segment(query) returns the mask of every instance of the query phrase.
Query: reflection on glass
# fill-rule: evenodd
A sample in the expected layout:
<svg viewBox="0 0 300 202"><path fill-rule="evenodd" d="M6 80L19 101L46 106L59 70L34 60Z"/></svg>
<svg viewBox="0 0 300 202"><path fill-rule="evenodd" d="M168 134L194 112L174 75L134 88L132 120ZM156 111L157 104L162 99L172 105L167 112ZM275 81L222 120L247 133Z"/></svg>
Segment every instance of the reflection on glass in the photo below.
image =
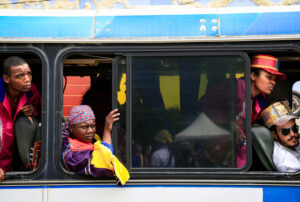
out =
<svg viewBox="0 0 300 202"><path fill-rule="evenodd" d="M239 149L246 146L245 138L237 142L237 131L245 131L244 114L245 91L239 91L238 84L244 82L243 78L245 66L243 58L236 56L191 56L189 57L132 57L132 101L132 132L131 145L132 157L131 164L132 168L143 167L163 168L170 167L178 168L182 167L209 168L236 168Z"/></svg>
<svg viewBox="0 0 300 202"><path fill-rule="evenodd" d="M118 65L118 76L117 103L117 108L119 109L120 117L120 118L115 127L117 127L117 146L118 147L114 148L115 153L124 164L126 164L126 154L125 150L126 140L126 93L126 62L124 58L123 58L119 60Z"/></svg>

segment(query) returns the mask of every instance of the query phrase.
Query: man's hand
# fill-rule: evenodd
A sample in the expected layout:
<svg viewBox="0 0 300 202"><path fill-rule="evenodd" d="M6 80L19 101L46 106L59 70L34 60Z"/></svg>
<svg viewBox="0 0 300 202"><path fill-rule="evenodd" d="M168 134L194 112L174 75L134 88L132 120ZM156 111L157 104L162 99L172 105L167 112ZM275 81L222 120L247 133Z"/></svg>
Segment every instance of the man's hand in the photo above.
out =
<svg viewBox="0 0 300 202"><path fill-rule="evenodd" d="M5 175L5 171L1 168L0 169L0 182L4 180Z"/></svg>
<svg viewBox="0 0 300 202"><path fill-rule="evenodd" d="M22 110L25 116L31 116L34 112L35 109L34 109L33 105L29 104L30 105L24 105L21 110Z"/></svg>

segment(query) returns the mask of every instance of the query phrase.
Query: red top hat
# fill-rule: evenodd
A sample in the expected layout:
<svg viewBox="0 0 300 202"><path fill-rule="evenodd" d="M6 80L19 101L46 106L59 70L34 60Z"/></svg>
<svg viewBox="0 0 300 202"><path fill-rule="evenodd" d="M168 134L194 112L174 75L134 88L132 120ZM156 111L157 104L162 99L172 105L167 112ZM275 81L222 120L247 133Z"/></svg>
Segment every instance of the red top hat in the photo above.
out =
<svg viewBox="0 0 300 202"><path fill-rule="evenodd" d="M285 80L286 79L286 75L280 72L279 71L279 59L270 55L265 55L259 54L261 55L257 55L252 58L251 65L252 68L259 68L264 70L272 74L276 75L277 79L281 81Z"/></svg>

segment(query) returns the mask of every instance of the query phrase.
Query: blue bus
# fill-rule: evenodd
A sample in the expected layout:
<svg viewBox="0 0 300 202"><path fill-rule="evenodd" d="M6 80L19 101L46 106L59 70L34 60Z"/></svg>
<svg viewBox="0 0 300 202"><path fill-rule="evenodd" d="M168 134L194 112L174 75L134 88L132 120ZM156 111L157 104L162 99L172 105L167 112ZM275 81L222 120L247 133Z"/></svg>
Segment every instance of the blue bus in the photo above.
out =
<svg viewBox="0 0 300 202"><path fill-rule="evenodd" d="M6 173L5 180L0 183L0 201L62 201L68 199L73 201L94 200L115 201L119 200L130 201L234 201L269 202L286 200L290 202L299 201L300 172L290 173L282 173L265 166L253 145L257 134L269 132L261 126L251 126L250 57L256 54L269 54L280 58L280 71L287 75L287 81L278 82L274 91L268 98L270 102L279 97L287 99L292 103L293 86L300 78L300 7L296 6L268 7L211 8L207 9L184 7L169 8L161 7L120 10L27 10L5 9L0 10L0 62L11 55L17 55L28 61L33 73L33 81L41 92L42 104L40 121L41 133L41 147L39 165L34 170L28 171L17 170ZM115 180L80 176L69 171L63 166L61 153L62 135L61 129L64 117L71 107L82 103L89 104L93 109L97 118L97 130L100 135L103 128L103 117L111 108L118 108L121 114L120 121L113 127L113 139L114 153L126 166L131 176L129 182L123 187L117 186ZM236 81L240 78L245 78L246 88L244 96L246 116L243 126L246 136L245 140L247 160L244 166L238 167L236 157L237 152L236 127ZM172 152L171 162L166 165L155 166L152 162L154 154L159 150L155 137L162 131L166 131L171 138L167 149ZM222 93L215 93L208 102L213 104L204 109L199 106L199 102L208 92L211 87L221 84L227 82L220 88Z"/></svg>

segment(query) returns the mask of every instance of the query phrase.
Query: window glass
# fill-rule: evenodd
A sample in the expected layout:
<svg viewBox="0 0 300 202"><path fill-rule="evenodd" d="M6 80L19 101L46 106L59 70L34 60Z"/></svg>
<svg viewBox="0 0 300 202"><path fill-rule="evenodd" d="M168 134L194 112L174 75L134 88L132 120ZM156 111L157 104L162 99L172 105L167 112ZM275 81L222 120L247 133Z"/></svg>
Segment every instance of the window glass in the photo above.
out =
<svg viewBox="0 0 300 202"><path fill-rule="evenodd" d="M131 74L132 78L131 97L132 104L131 119L132 134L131 141L131 168L137 168L143 167L160 168L230 168L243 167L246 156L240 150L245 151L246 146L244 113L245 91L244 73L245 69L245 61L241 56L230 56L171 56L167 57L159 56L155 57L139 56L132 57ZM244 162L240 163L239 154L243 157Z"/></svg>
<svg viewBox="0 0 300 202"><path fill-rule="evenodd" d="M126 66L126 62L125 58L123 58L118 61L118 65L117 86L117 107L119 111L120 115L119 121L113 126L118 129L117 130L117 143L114 152L122 162L126 163L126 134L126 98L127 100L126 93L127 86L126 79L127 81Z"/></svg>

